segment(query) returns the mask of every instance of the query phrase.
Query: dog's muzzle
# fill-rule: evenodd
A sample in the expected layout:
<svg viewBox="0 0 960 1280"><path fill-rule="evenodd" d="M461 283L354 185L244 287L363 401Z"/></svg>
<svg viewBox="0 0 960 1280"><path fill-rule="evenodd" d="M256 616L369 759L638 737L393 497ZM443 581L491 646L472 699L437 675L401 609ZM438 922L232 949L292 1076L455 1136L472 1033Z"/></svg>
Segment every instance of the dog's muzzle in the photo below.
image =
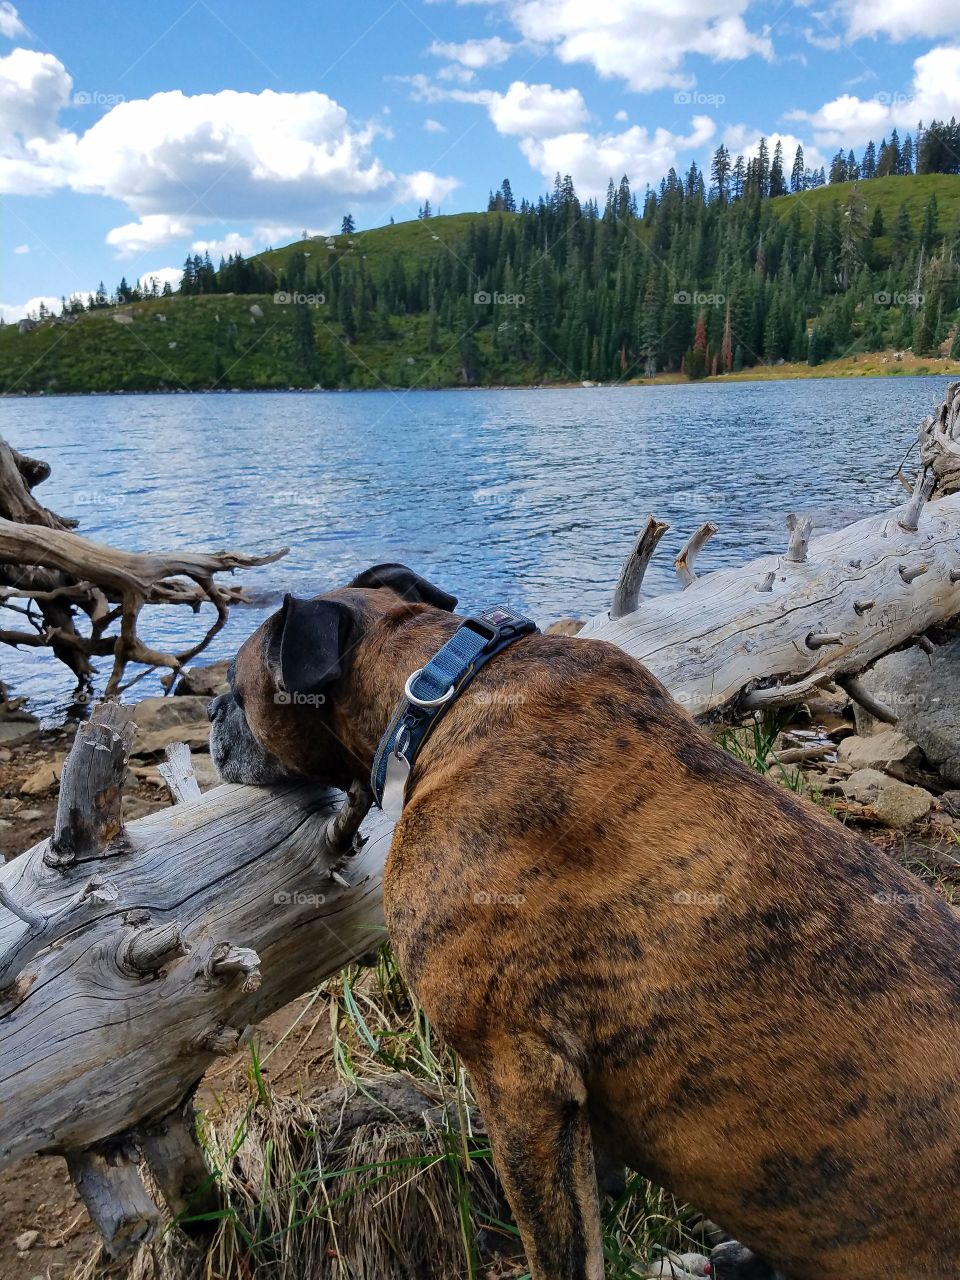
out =
<svg viewBox="0 0 960 1280"><path fill-rule="evenodd" d="M243 712L232 693L220 694L209 702L206 712L211 723L210 740L210 755L222 781L252 785L269 785L291 780L292 775L268 752L262 748L250 730Z"/></svg>

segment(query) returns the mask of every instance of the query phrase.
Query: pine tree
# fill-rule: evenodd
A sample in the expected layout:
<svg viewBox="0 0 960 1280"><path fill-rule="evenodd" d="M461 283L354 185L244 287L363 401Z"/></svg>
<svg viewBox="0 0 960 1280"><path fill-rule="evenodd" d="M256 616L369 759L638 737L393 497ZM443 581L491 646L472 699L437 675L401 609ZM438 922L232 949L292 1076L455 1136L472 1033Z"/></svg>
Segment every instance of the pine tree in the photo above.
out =
<svg viewBox="0 0 960 1280"><path fill-rule="evenodd" d="M305 303L299 302L293 306L293 353L294 367L298 377L307 382L315 381L317 357L313 321L311 310Z"/></svg>
<svg viewBox="0 0 960 1280"><path fill-rule="evenodd" d="M876 176L877 161L876 156L876 149L873 140L870 140L867 145L861 166L861 174L864 180L870 180Z"/></svg>
<svg viewBox="0 0 960 1280"><path fill-rule="evenodd" d="M355 222L352 214L348 213L343 216L340 235L347 235L355 233Z"/></svg>
<svg viewBox="0 0 960 1280"><path fill-rule="evenodd" d="M510 182L508 178L504 178L501 185L500 194L502 201L502 207L505 212L516 213L516 205Z"/></svg>
<svg viewBox="0 0 960 1280"><path fill-rule="evenodd" d="M769 185L769 197L774 198L787 194L787 188L784 174L782 144L779 138L775 146L770 172Z"/></svg>
<svg viewBox="0 0 960 1280"><path fill-rule="evenodd" d="M730 154L727 148L721 143L714 153L711 162L711 173L712 193L715 199L722 205L727 203L731 170Z"/></svg>
<svg viewBox="0 0 960 1280"><path fill-rule="evenodd" d="M802 192L805 188L805 169L804 154L802 145L798 145L795 154L791 175L791 184L790 188L793 193Z"/></svg>
<svg viewBox="0 0 960 1280"><path fill-rule="evenodd" d="M686 370L688 377L694 380L702 379L707 374L707 349L706 318L705 313L702 309L698 315L693 344L686 356Z"/></svg>
<svg viewBox="0 0 960 1280"><path fill-rule="evenodd" d="M734 358L732 344L731 309L728 301L726 308L720 354L720 361L723 372L728 373L732 371Z"/></svg>

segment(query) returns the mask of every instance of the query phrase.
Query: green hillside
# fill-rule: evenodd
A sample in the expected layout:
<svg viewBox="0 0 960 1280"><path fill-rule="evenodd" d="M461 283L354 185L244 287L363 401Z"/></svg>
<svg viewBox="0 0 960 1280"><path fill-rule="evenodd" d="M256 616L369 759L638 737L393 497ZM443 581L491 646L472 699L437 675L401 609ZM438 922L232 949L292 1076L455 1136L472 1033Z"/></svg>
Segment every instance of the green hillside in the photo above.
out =
<svg viewBox="0 0 960 1280"><path fill-rule="evenodd" d="M771 201L771 206L780 218L787 218L797 208L803 229L808 229L816 212L824 216L833 202L845 203L855 185L859 185L870 215L879 207L886 227L891 228L895 224L901 205L906 205L914 230L921 230L927 206L931 198L935 196L941 221L948 224L960 213L960 176L945 174L885 176L856 184L851 182L828 185L793 195L782 196Z"/></svg>
<svg viewBox="0 0 960 1280"><path fill-rule="evenodd" d="M682 180L672 173L639 209L624 181L602 210L578 200L571 184L558 185L553 196L515 212L472 213L430 218L334 237L315 237L219 266L193 259L180 294L79 311L29 326L0 327L0 391L10 394L126 390L423 387L487 384L526 385L547 381L629 381L653 376L696 377L826 361L894 348L925 358L960 357L960 176L936 174L894 176L825 186L778 198L709 199L696 167Z"/></svg>

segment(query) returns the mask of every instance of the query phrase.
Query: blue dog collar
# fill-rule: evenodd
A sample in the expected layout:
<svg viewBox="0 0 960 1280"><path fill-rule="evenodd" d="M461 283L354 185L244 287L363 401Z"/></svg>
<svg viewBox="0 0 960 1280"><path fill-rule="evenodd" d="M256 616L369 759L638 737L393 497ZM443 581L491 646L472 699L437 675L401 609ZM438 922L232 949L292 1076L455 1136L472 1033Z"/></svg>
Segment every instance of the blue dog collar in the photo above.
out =
<svg viewBox="0 0 960 1280"><path fill-rule="evenodd" d="M405 685L404 693L378 746L372 766L371 785L376 802L390 816L399 817L403 805L406 783L420 749L444 712L483 666L506 646L525 635L539 631L532 619L504 607L497 606L466 619L454 634L424 667L412 673Z"/></svg>

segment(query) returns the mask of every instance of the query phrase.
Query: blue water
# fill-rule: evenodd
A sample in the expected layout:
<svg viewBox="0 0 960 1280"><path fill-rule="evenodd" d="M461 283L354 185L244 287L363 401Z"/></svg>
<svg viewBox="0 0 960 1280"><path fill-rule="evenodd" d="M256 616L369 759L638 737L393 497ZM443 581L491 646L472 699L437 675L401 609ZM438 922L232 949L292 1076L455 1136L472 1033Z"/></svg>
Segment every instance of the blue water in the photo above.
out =
<svg viewBox="0 0 960 1280"><path fill-rule="evenodd" d="M81 518L80 533L134 550L234 548L264 553L289 544L290 554L277 563L237 575L245 585L272 598L288 589L304 596L336 587L373 562L399 559L460 596L464 608L508 600L543 621L605 608L624 555L649 511L672 525L647 575L646 591L675 590L672 560L692 530L709 517L720 529L699 561L700 570L731 565L785 545L784 514L812 513L821 532L896 502L903 490L892 478L920 420L942 397L947 379L930 377L553 390L108 396L5 400L0 431L17 449L50 462L54 474L36 493L53 510ZM73 678L49 654L1 649L1 676L45 715L55 718L69 700ZM207 614L169 608L145 610L140 633L160 648L184 647L200 634ZM229 654L275 605L238 608L201 662ZM137 686L137 696L160 689L152 676Z"/></svg>

